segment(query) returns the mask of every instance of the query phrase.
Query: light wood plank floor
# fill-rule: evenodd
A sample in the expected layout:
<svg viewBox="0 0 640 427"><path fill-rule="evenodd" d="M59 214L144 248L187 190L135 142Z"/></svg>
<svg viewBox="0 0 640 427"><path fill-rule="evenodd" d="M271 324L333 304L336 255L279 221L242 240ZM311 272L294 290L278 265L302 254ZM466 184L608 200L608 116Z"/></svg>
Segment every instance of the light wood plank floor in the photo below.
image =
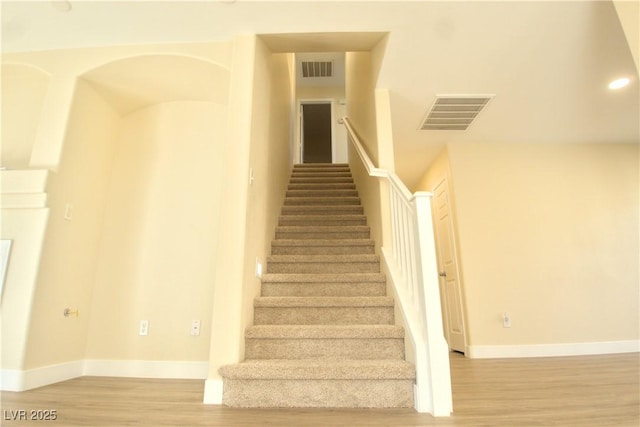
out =
<svg viewBox="0 0 640 427"><path fill-rule="evenodd" d="M453 353L451 358L455 413L451 418L436 418L410 410L353 410L279 409L233 409L222 406L202 404L203 380L162 380L84 377L20 393L2 392L2 426L38 425L65 426L334 426L506 426L510 427L533 426L640 426L640 355L636 354L556 358L489 360L472 360ZM8 419L19 410L44 410L57 410L57 421L12 421Z"/></svg>

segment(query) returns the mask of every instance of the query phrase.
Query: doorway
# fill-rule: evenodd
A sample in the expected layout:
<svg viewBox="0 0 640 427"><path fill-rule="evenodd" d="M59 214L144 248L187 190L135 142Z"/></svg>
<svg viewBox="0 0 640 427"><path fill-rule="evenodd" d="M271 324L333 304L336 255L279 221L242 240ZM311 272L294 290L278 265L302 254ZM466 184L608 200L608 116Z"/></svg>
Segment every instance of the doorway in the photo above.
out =
<svg viewBox="0 0 640 427"><path fill-rule="evenodd" d="M300 127L301 155L302 163L332 163L333 159L333 154L332 109L332 101L301 101L300 116Z"/></svg>
<svg viewBox="0 0 640 427"><path fill-rule="evenodd" d="M441 302L445 336L449 345L450 351L455 351L466 354L466 334L464 320L461 286L455 244L455 238L451 213L451 206L449 196L449 187L446 177L435 188L433 192L433 207L434 215L437 258L440 280L440 286Z"/></svg>

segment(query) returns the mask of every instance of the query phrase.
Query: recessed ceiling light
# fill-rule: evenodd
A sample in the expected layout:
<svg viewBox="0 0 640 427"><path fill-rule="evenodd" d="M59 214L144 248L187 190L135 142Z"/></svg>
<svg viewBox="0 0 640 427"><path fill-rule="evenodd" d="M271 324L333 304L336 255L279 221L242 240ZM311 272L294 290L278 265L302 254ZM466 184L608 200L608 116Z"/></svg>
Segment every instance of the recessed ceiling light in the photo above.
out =
<svg viewBox="0 0 640 427"><path fill-rule="evenodd" d="M626 86L630 83L630 79L625 77L624 78L620 78L613 81L608 85L609 89L614 90L622 88Z"/></svg>

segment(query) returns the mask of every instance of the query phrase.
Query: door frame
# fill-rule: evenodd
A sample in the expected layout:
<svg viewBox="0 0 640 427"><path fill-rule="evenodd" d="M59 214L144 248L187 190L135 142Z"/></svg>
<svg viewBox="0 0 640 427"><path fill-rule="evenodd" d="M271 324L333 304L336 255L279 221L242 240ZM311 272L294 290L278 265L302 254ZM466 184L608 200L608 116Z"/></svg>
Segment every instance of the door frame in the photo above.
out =
<svg viewBox="0 0 640 427"><path fill-rule="evenodd" d="M303 104L330 104L331 116L331 163L335 163L336 159L336 130L335 107L335 99L331 98L302 98L297 100L297 116L296 125L297 129L296 134L296 142L297 146L295 150L297 158L293 162L301 165L303 163L304 155L303 119L302 108Z"/></svg>
<svg viewBox="0 0 640 427"><path fill-rule="evenodd" d="M437 189L442 185L446 189L448 197L448 225L451 236L451 241L456 274L458 285L456 300L461 317L464 354L468 356L468 343L467 328L464 299L463 286L459 259L457 247L457 242L453 217L453 207L451 201L451 189L447 175L439 179L431 191L433 195L432 202L432 213L436 251L437 265L439 274L444 268L441 254L442 248L440 244L441 235L439 237L437 223L438 219L436 202ZM446 278L439 277L440 298L444 330L443 332L449 347L449 351L461 351L458 349L452 349L450 334L449 317L449 307L447 303L447 291L445 282Z"/></svg>

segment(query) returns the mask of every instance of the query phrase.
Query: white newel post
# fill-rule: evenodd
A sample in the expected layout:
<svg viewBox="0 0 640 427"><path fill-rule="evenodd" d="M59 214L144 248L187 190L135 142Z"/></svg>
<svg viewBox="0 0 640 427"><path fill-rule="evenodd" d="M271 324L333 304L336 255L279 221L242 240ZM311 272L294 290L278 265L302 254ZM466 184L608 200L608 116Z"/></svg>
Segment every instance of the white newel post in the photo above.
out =
<svg viewBox="0 0 640 427"><path fill-rule="evenodd" d="M432 415L437 416L449 416L453 410L448 343L445 341L442 319L437 264L431 205L432 194L427 192L416 192L414 196L418 233L418 239L421 269L422 286L424 298L425 330L427 335L426 340L426 353L432 403Z"/></svg>

